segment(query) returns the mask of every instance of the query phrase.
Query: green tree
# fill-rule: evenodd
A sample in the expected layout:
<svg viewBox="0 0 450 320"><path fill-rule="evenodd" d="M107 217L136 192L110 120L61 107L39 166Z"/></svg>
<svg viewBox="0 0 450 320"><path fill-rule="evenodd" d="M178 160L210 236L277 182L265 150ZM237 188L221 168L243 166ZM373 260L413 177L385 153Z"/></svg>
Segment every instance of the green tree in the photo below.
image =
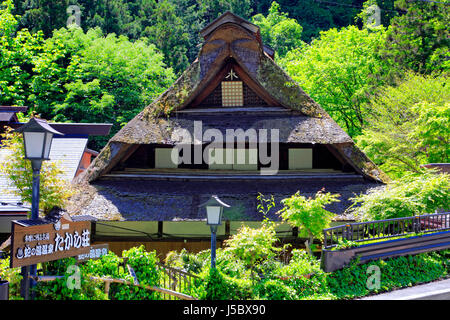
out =
<svg viewBox="0 0 450 320"><path fill-rule="evenodd" d="M275 227L273 223L265 221L260 228L252 228L243 224L236 234L227 240L225 242L226 247L224 251L231 254L234 257L244 262L248 268L255 269L256 265L261 263L265 260L269 260L273 258L280 249L275 247L274 244L279 240L276 236Z"/></svg>
<svg viewBox="0 0 450 320"><path fill-rule="evenodd" d="M377 53L377 48L385 42L385 29L381 27L370 30L366 29L360 30L353 25L339 30L333 29L321 33L320 37L310 44L291 51L280 62L295 81L316 101L329 113L331 117L353 137L359 134L365 123L365 114L364 105L367 101L369 92L384 82L388 70L387 66L380 58Z"/></svg>
<svg viewBox="0 0 450 320"><path fill-rule="evenodd" d="M131 43L125 36L110 34L104 37L98 28L85 33L79 28L62 29L56 32L53 37L45 42L50 49L61 45L64 49L64 57L51 61L57 65L53 70L42 69L42 73L35 78L41 84L40 88L57 87L63 92L63 99L57 99L46 95L47 90L35 95L36 111L45 117L56 121L91 122L106 122L113 123L112 135L116 132L169 86L174 81L174 75L172 69L166 67L163 61L164 56L158 52L154 45L144 38ZM108 137L101 137L96 140L98 149L107 141ZM65 70L66 74L62 79L59 75L58 67ZM61 62L68 61L67 69ZM55 70L55 74L47 74Z"/></svg>
<svg viewBox="0 0 450 320"><path fill-rule="evenodd" d="M186 55L188 46L189 36L185 30L185 26L182 19L176 15L176 8L169 0L165 0L158 3L151 17L153 23L145 29L145 34L149 39L153 43L161 50L165 57L167 64L173 67L176 73L180 74L182 72L188 67L188 59Z"/></svg>
<svg viewBox="0 0 450 320"><path fill-rule="evenodd" d="M289 18L287 13L280 12L280 6L277 2L273 2L269 10L267 17L261 14L258 14L252 17L252 22L260 27L261 34L264 44L268 45L274 49L279 56L285 56L289 50L302 46L303 42L301 39L302 30L303 30L302 26L294 19Z"/></svg>
<svg viewBox="0 0 450 320"><path fill-rule="evenodd" d="M14 132L9 128L5 133L1 134L2 150L6 153L6 156L0 164L0 173L8 177L14 188L10 191L14 194L21 197L22 201L31 205L32 199L32 178L33 174L30 161L25 158L25 154L22 135ZM39 205L41 210L46 213L55 206L64 207L65 202L73 193L69 184L61 178L62 171L57 162L47 161L43 162L40 174L40 198Z"/></svg>
<svg viewBox="0 0 450 320"><path fill-rule="evenodd" d="M308 253L312 255L311 247L313 243L314 238L321 239L323 235L322 230L328 227L335 214L325 209L325 206L331 203L341 201L337 199L340 195L338 194L325 193L321 191L316 193L315 198L301 196L299 192L288 198L282 199L283 208L280 212L281 218L292 226L305 231L308 235L308 239L305 243Z"/></svg>
<svg viewBox="0 0 450 320"><path fill-rule="evenodd" d="M211 22L221 15L227 11L230 11L239 16L245 19L249 19L253 10L252 7L252 0L204 0L202 1L198 1L200 10L203 14L203 18L207 24Z"/></svg>
<svg viewBox="0 0 450 320"><path fill-rule="evenodd" d="M403 177L394 181L390 182L387 186L373 189L367 193L358 196L353 199L354 205L348 210L359 220L379 220L434 213L437 210L449 211L450 207L450 179L448 174L437 174L429 170L425 170L420 174L407 174Z"/></svg>
<svg viewBox="0 0 450 320"><path fill-rule="evenodd" d="M408 74L403 81L399 82L396 86L386 86L381 88L372 97L366 108L371 113L367 113L367 125L360 136L356 138L359 147L385 172L395 178L400 176L407 172L420 172L420 164L448 162L450 158L450 107L449 103L450 92L446 75L437 77Z"/></svg>
<svg viewBox="0 0 450 320"><path fill-rule="evenodd" d="M21 16L19 20L20 24L20 28L25 28L29 30L33 33L42 32L46 37L51 36L53 30L66 26L68 16L66 11L70 1L68 0L14 0L16 10L13 12Z"/></svg>
<svg viewBox="0 0 450 320"><path fill-rule="evenodd" d="M450 35L448 25L450 18L450 6L448 1L429 1L399 0L395 2L398 9L406 11L406 13L393 18L387 32L387 40L382 52L384 58L394 64L403 69L409 69L420 73L429 74L435 72L449 71L450 63L448 57L448 50L450 43Z"/></svg>
<svg viewBox="0 0 450 320"><path fill-rule="evenodd" d="M85 32L76 26L56 30L51 38L44 40L42 32L32 34L25 29L19 30L17 18L12 14L13 4L8 0L1 10L0 31L0 105L25 105L45 119L64 122L106 122L113 123L112 135L116 132L169 86L174 80L175 76L171 68L167 68L164 57L148 39L144 38L132 42L127 37L110 34L105 37L99 28ZM101 149L109 137L95 137L90 143L91 148Z"/></svg>
<svg viewBox="0 0 450 320"><path fill-rule="evenodd" d="M359 11L364 0L351 0L329 1L305 0L277 0L284 12L288 13L290 18L294 19L303 27L302 40L309 43L315 38L319 37L321 31L325 31L334 28L346 27L353 24L354 18ZM273 0L267 0L263 1L258 1L255 5L257 12L265 14Z"/></svg>
<svg viewBox="0 0 450 320"><path fill-rule="evenodd" d="M27 29L17 31L18 24L17 17L12 14L14 6L11 0L6 0L0 6L0 103L4 105L27 105L32 89L30 84L33 75L34 59L37 55L43 52L43 45L44 41L42 31L32 35Z"/></svg>

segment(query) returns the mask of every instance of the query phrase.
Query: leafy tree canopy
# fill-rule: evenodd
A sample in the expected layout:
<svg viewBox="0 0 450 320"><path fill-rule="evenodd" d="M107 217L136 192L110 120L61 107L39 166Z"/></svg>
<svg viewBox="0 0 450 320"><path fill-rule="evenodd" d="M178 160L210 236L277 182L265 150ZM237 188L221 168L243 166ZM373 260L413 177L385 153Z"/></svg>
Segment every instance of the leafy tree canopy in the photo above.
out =
<svg viewBox="0 0 450 320"><path fill-rule="evenodd" d="M381 27L373 29L358 29L355 25L340 29L332 29L321 33L320 38L316 39L309 45L290 51L280 62L295 81L332 116L334 120L352 136L359 135L365 122L365 115L364 104L367 100L367 93L372 89L384 81L384 77L388 70L386 63L381 60L377 53L377 48L385 42L385 29Z"/></svg>
<svg viewBox="0 0 450 320"><path fill-rule="evenodd" d="M444 212L450 210L450 179L448 174L436 174L428 169L420 174L408 174L401 178L391 182L387 186L373 189L367 193L353 198L355 206L349 210L358 220L379 220L403 217L407 217L415 215L428 214L438 211L444 210Z"/></svg>
<svg viewBox="0 0 450 320"><path fill-rule="evenodd" d="M23 139L21 134L15 133L9 128L5 133L1 134L1 149L5 152L6 156L0 164L0 173L7 177L11 181L13 189L10 190L11 193L21 198L24 203L31 204L32 200L32 190L33 172L31 166L31 162L25 158L25 153ZM40 199L39 204L40 208L44 213L48 213L54 206L64 207L65 201L74 193L70 186L61 176L63 172L57 162L53 161L43 161L42 168L40 174Z"/></svg>
<svg viewBox="0 0 450 320"><path fill-rule="evenodd" d="M450 90L446 76L437 77L408 74L405 79L394 86L384 86L372 97L365 110L371 110L367 114L367 127L363 130L363 134L356 139L358 145L380 168L393 177L398 177L407 172L420 172L420 165L431 163L447 163L450 158Z"/></svg>
<svg viewBox="0 0 450 320"><path fill-rule="evenodd" d="M118 36L111 34L104 36L100 28L91 29L86 32L76 26L55 31L52 37L44 40L42 32L32 33L25 29L17 30L17 18L11 13L13 6L10 0L0 12L2 18L0 24L0 104L5 105L25 105L45 119L62 122L113 123L112 135L116 132L155 98L171 85L175 77L171 68L167 68L164 62L164 57L148 39L142 38L133 42L125 36ZM90 146L98 150L105 144L109 137L96 137Z"/></svg>
<svg viewBox="0 0 450 320"><path fill-rule="evenodd" d="M428 74L435 72L450 71L450 63L448 59L448 50L450 43L450 32L448 26L448 22L450 19L450 6L448 1L430 1L398 0L395 3L398 8L406 12L393 18L387 32L387 40L382 51L384 58L394 64L403 69Z"/></svg>
<svg viewBox="0 0 450 320"><path fill-rule="evenodd" d="M273 2L269 10L267 17L261 14L258 14L252 17L252 22L259 26L262 38L264 43L274 49L279 56L284 56L290 50L301 46L303 43L301 36L303 28L295 19L288 18L288 14L286 13L280 12L280 6L277 2Z"/></svg>

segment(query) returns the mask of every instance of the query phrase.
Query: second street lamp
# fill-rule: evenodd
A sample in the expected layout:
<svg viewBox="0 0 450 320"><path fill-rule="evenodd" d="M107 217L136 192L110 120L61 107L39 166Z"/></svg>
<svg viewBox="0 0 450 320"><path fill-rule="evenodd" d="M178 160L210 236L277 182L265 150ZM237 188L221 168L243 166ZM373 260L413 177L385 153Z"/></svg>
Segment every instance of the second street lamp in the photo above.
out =
<svg viewBox="0 0 450 320"><path fill-rule="evenodd" d="M202 207L206 207L207 217L207 223L210 227L211 233L211 268L215 268L216 254L216 235L218 227L221 223L222 220L223 208L231 206L222 201L214 194L209 201L199 206Z"/></svg>
<svg viewBox="0 0 450 320"><path fill-rule="evenodd" d="M25 158L31 161L33 174L32 183L32 195L31 218L32 220L36 220L39 218L40 176L42 161L49 160L49 156L53 137L55 134L59 135L63 135L63 134L53 129L45 120L33 118L27 123L14 131L24 134L23 135L25 154ZM32 265L27 267L22 267L22 275L24 276L22 284L22 295L27 299L29 299L29 288L34 285L34 280L28 278L28 274L35 278L36 274L36 265Z"/></svg>

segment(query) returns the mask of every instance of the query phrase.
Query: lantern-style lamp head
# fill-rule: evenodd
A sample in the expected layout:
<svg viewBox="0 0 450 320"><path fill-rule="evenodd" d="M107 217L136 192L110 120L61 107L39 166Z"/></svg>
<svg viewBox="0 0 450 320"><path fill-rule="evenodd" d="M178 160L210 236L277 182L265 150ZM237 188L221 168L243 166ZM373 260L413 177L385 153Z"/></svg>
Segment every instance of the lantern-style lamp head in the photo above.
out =
<svg viewBox="0 0 450 320"><path fill-rule="evenodd" d="M207 215L207 225L214 226L218 227L217 226L221 225L222 216L224 207L229 207L231 206L227 204L220 200L217 196L218 195L213 195L208 201L200 205L199 207L206 207Z"/></svg>
<svg viewBox="0 0 450 320"><path fill-rule="evenodd" d="M40 119L32 118L30 121L21 127L15 130L15 132L19 132L23 134L24 145L25 149L25 158L33 161L34 160L40 161L45 160L49 160L49 156L53 135L63 135L63 134L55 130L44 120Z"/></svg>

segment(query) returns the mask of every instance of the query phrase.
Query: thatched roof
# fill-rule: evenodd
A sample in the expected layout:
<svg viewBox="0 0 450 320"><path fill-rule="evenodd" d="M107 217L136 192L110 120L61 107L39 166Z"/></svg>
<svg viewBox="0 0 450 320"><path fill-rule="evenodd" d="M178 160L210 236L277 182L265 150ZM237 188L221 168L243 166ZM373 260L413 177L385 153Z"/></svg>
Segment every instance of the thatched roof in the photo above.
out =
<svg viewBox="0 0 450 320"><path fill-rule="evenodd" d="M340 194L340 202L329 205L327 209L340 216L352 204L349 199L379 185L378 183L365 181L360 175L352 174L341 175L333 177L329 175L321 178L306 175L302 178L292 179L264 179L256 181L241 179L227 181L222 179L208 180L191 180L187 181L182 179L173 180L161 179L136 180L116 179L100 179L92 183L78 185L79 191L72 200L73 204L67 208L70 214L92 215L100 220L133 221L186 221L201 220L205 218L204 211L199 209L198 205L208 200L211 195L211 190L220 195L221 200L232 206L224 212L225 219L233 221L262 221L262 214L257 211L257 197L259 192L267 197L273 195L276 206L268 217L273 220L281 219L275 212L282 208L281 200L291 196L299 190L303 196L314 196L316 192L324 188L326 192L336 193Z"/></svg>
<svg viewBox="0 0 450 320"><path fill-rule="evenodd" d="M194 121L202 121L203 129L214 128L222 131L229 129L263 128L280 130L280 142L330 144L339 158L343 159L365 178L377 182L385 182L389 178L362 152L357 148L352 140L320 106L297 85L273 60L264 50L257 27L230 13L227 13L205 28L203 34L205 40L197 58L169 89L143 110L112 138L86 171L81 174L76 181L81 185L94 182L109 172L139 144L165 144L172 145L177 142L172 133L179 129L192 130ZM212 90L218 79L223 75L223 70L231 62L248 85L256 92L262 96L269 106L266 113L255 109L241 110L233 116L227 113L225 107L223 112L187 112L199 110L196 104L200 96ZM95 189L90 193L85 191L85 197L99 200L99 195L109 191L95 182ZM171 192L176 192L178 186L174 186ZM295 191L293 187L289 192ZM121 194L110 191L116 195ZM125 210L126 205L121 207Z"/></svg>

